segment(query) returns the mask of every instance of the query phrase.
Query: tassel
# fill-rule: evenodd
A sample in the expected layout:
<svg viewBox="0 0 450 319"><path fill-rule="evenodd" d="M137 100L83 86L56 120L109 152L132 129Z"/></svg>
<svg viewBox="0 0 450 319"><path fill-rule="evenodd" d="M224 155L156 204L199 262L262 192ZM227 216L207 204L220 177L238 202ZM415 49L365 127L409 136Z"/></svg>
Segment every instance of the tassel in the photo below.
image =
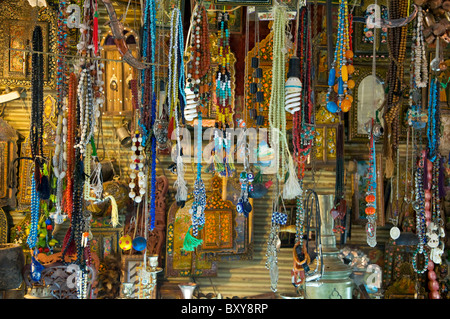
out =
<svg viewBox="0 0 450 319"><path fill-rule="evenodd" d="M42 175L41 180L38 191L42 200L48 200L50 197L50 186L48 178L46 175Z"/></svg>
<svg viewBox="0 0 450 319"><path fill-rule="evenodd" d="M118 225L120 225L118 219L118 206L116 201L114 197L110 195L109 194L106 198L106 199L110 199L112 208L111 213L111 223L114 228Z"/></svg>
<svg viewBox="0 0 450 319"><path fill-rule="evenodd" d="M301 195L302 190L296 174L295 172L295 168L292 156L289 156L289 176L285 184L283 191L283 198L286 199L293 199L298 196Z"/></svg>
<svg viewBox="0 0 450 319"><path fill-rule="evenodd" d="M181 156L177 156L177 179L174 184L174 188L175 186L177 188L177 192L175 196L175 199L177 203L186 201L188 192L187 184L184 178L184 172L183 161Z"/></svg>
<svg viewBox="0 0 450 319"><path fill-rule="evenodd" d="M194 251L196 247L202 244L203 240L195 238L195 237L190 234L190 232L192 228L192 226L190 226L185 236L185 238L183 244L183 250L188 251Z"/></svg>
<svg viewBox="0 0 450 319"><path fill-rule="evenodd" d="M172 139L172 135L174 128L174 117L171 117L169 122L168 129L168 139L170 140Z"/></svg>
<svg viewBox="0 0 450 319"><path fill-rule="evenodd" d="M97 9L94 14L93 25L93 40L95 51L94 51L96 56L98 53L98 32L99 34L98 25L98 19L99 15Z"/></svg>

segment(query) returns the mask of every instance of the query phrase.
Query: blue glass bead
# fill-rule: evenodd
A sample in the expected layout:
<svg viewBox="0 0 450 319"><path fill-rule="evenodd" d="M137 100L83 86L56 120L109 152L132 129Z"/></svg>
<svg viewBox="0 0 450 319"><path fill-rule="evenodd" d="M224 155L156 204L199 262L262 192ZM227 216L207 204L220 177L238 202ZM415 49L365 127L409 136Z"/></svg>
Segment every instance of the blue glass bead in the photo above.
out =
<svg viewBox="0 0 450 319"><path fill-rule="evenodd" d="M335 82L335 78L336 72L335 68L332 68L329 73L328 84L329 86L333 86Z"/></svg>
<svg viewBox="0 0 450 319"><path fill-rule="evenodd" d="M343 87L344 81L343 83L342 77L339 77L338 82L338 94L340 95L344 94L344 90Z"/></svg>
<svg viewBox="0 0 450 319"><path fill-rule="evenodd" d="M329 101L326 106L328 111L332 113L336 113L338 111L338 107L336 103L333 101Z"/></svg>

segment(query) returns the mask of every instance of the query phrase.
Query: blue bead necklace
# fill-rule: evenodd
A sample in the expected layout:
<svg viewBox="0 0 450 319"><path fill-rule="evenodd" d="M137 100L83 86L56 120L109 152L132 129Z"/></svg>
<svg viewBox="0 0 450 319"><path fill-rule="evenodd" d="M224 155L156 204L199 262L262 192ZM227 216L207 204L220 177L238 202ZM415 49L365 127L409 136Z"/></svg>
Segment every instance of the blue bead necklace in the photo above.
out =
<svg viewBox="0 0 450 319"><path fill-rule="evenodd" d="M202 115L200 111L198 116L197 133L197 174L196 179L194 185L194 202L191 209L192 217L192 227L193 235L196 236L198 235L198 230L202 228L205 222L204 212L206 204L206 193L204 183L201 176L202 160Z"/></svg>
<svg viewBox="0 0 450 319"><path fill-rule="evenodd" d="M440 135L440 122L439 89L440 85L438 80L435 78L433 78L430 84L429 104L428 109L428 115L427 136L428 140L427 141L428 157L431 162L435 161L437 157L439 148L440 140L439 133Z"/></svg>

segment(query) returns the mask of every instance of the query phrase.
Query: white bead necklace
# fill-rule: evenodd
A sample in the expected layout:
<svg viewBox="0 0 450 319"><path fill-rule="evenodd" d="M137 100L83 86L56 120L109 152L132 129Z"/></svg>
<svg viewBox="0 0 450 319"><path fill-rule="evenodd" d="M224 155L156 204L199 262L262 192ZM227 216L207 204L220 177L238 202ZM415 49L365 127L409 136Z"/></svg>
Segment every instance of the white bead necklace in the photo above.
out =
<svg viewBox="0 0 450 319"><path fill-rule="evenodd" d="M421 7L419 5L419 9L417 19L417 26L415 30L415 42L414 51L415 51L414 58L414 79L417 87L422 88L426 87L428 82L428 68L426 56L426 52L424 40L423 35L423 12Z"/></svg>

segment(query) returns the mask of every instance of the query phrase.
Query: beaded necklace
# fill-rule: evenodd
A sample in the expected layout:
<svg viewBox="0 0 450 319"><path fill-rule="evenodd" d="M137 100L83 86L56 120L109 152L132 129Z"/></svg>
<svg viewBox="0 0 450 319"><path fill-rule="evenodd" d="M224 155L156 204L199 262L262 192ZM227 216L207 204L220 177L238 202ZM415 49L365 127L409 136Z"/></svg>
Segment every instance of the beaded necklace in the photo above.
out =
<svg viewBox="0 0 450 319"><path fill-rule="evenodd" d="M414 53L414 77L415 83L417 87L422 88L427 86L428 78L428 68L426 55L426 51L423 33L423 10L421 6L418 6L418 12L416 22L417 24L415 30L414 28L413 41L415 37L415 40L413 49Z"/></svg>
<svg viewBox="0 0 450 319"><path fill-rule="evenodd" d="M190 90L191 96L191 102L187 97L187 105L184 112L185 118L189 121L196 117L198 112L205 108L210 96L209 91L209 81L208 76L210 68L210 49L208 23L206 8L199 3L194 10L192 17L191 25L193 30L190 41L190 59L187 65L187 76L186 74L187 81L186 90Z"/></svg>
<svg viewBox="0 0 450 319"><path fill-rule="evenodd" d="M368 187L365 199L367 203L365 211L367 218L366 228L367 240L368 246L375 247L377 243L376 238L376 224L377 216L376 193L377 185L376 181L377 175L376 161L375 146L375 138L373 132L374 119L372 117L371 124L371 128L369 134L369 145L370 149L369 158L369 164L367 180L368 180Z"/></svg>
<svg viewBox="0 0 450 319"><path fill-rule="evenodd" d="M146 127L146 131L152 131L156 120L156 89L155 72L156 68L154 64L156 61L156 1L147 1L145 6L143 49L143 57L148 59L153 64L149 69L142 71L142 82L144 86L143 90L145 105L151 105L150 118L143 122ZM154 134L151 134L150 141L151 155L150 172L151 176L150 187L150 214L147 222L151 232L155 226L156 200L156 138ZM135 136L136 143L142 143L145 148L146 143L146 138ZM141 182L140 187L141 196L145 193L145 189L142 187L147 183ZM139 163L141 170L144 166L143 163ZM147 118L144 113L140 115L145 119ZM140 154L135 155L140 156ZM136 198L139 199L137 195Z"/></svg>
<svg viewBox="0 0 450 319"><path fill-rule="evenodd" d="M430 85L429 102L428 111L427 140L428 157L432 163L436 160L439 148L440 142L440 137L439 139L440 131L440 105L439 101L440 99L440 95L439 90L440 86L439 82L437 78L432 78Z"/></svg>
<svg viewBox="0 0 450 319"><path fill-rule="evenodd" d="M40 171L43 158L42 144L43 122L43 55L38 53L32 53L32 108L30 132L29 138L30 142L32 158L34 162L34 171L32 180L31 201L31 218L30 233L26 241L31 251L36 247L40 209L40 198L41 196L39 187L41 182L41 175ZM33 31L32 45L35 52L43 52L43 40L41 26L36 26Z"/></svg>
<svg viewBox="0 0 450 319"><path fill-rule="evenodd" d="M93 122L93 92L91 75L86 68L83 68L80 75L79 84L77 88L79 106L80 114L80 126L81 131L80 142L74 146L80 149L80 153L89 157L90 154L85 154L87 145L90 141L93 134L94 127Z"/></svg>
<svg viewBox="0 0 450 319"><path fill-rule="evenodd" d="M194 185L194 202L191 209L192 228L193 236L198 236L198 230L202 228L205 222L204 210L206 205L206 195L205 186L203 181L201 177L201 172L202 164L201 166L202 156L202 114L200 111L198 115L197 134L197 172L196 179Z"/></svg>
<svg viewBox="0 0 450 319"><path fill-rule="evenodd" d="M232 176L234 169L234 165L232 160L231 145L231 134L227 129L233 126L233 119L231 83L230 62L231 53L230 46L229 21L229 13L225 10L217 13L218 31L218 65L216 75L216 102L217 106L215 127L214 134L215 151L214 156L214 164L215 170L220 175L224 177Z"/></svg>
<svg viewBox="0 0 450 319"><path fill-rule="evenodd" d="M272 148L274 148L275 156L276 160L275 167L278 179L283 181L286 172L285 163L286 163L285 144L281 141L286 138L286 113L284 108L285 84L285 58L286 54L285 41L285 34L286 26L288 22L287 17L286 6L277 4L274 6L273 43L272 85L269 109L270 143Z"/></svg>
<svg viewBox="0 0 450 319"><path fill-rule="evenodd" d="M334 59L329 73L328 82L328 86L329 86L326 97L326 106L328 111L332 113L341 112L339 111L347 112L351 106L351 101L348 95L348 86L350 61L353 57L353 53L350 49L349 24L348 4L346 0L339 0L338 25L338 30L335 50L334 53ZM337 95L337 102L331 99L333 88ZM350 70L354 70L351 66Z"/></svg>
<svg viewBox="0 0 450 319"><path fill-rule="evenodd" d="M73 180L75 157L75 137L76 115L76 109L77 99L76 95L77 89L77 79L75 74L71 73L69 77L68 105L67 110L67 140L64 146L64 151L67 163L66 184L66 188L64 194L64 210L68 217L68 218L72 218L73 196Z"/></svg>
<svg viewBox="0 0 450 319"><path fill-rule="evenodd" d="M221 125L218 127L224 128L226 124L232 123L232 118L231 101L232 97L231 86L230 59L231 50L230 52L229 28L228 24L229 20L229 13L225 11L223 12L217 12L219 48L218 68L216 76L216 102L218 107L217 112L217 120Z"/></svg>
<svg viewBox="0 0 450 319"><path fill-rule="evenodd" d="M418 162L415 174L415 200L413 203L413 207L416 213L416 233L419 240L416 249L414 253L412 262L413 268L416 273L420 274L424 273L427 269L429 257L427 252L424 248L426 241L426 235L425 237L426 229L425 202L423 177L424 175L424 169L426 158L426 152L422 151ZM423 269L418 269L417 264L417 256L422 254L424 256Z"/></svg>
<svg viewBox="0 0 450 319"><path fill-rule="evenodd" d="M386 101L386 107L384 112L386 135L386 141L385 146L392 148L392 152L387 151L391 161L393 155L398 145L399 135L400 103L399 103L401 94L404 69L404 62L406 53L407 31L408 27L406 26L396 28L388 28L388 41L389 57L391 61L389 66L387 78L387 87L388 89ZM394 0L389 2L389 15L391 19L401 18L407 14L408 6L408 1L404 0Z"/></svg>
<svg viewBox="0 0 450 319"><path fill-rule="evenodd" d="M53 170L54 174L57 179L55 205L56 211L53 218L58 225L63 222L62 213L62 193L64 184L63 180L66 174L66 163L64 153L62 149L64 147L66 139L66 133L63 128L67 122L65 118L65 98L67 97L68 89L67 77L68 67L67 60L63 55L67 54L67 34L68 36L67 25L64 13L66 9L66 1L61 0L59 3L58 20L58 50L59 54L57 58L57 108L56 112L57 118L57 127L55 141L55 150L53 158Z"/></svg>
<svg viewBox="0 0 450 319"><path fill-rule="evenodd" d="M182 58L183 36L181 17L181 13L178 8L174 8L171 15L170 32L169 62L168 93L168 104L169 116L173 110L176 130L177 150L177 161L176 165L177 169L177 179L173 186L177 188L177 192L175 198L179 206L183 206L187 198L187 186L184 177L184 167L181 152L180 127L179 118L178 102L182 103L184 96L183 94L179 100L179 88L181 82L182 74L183 56Z"/></svg>

